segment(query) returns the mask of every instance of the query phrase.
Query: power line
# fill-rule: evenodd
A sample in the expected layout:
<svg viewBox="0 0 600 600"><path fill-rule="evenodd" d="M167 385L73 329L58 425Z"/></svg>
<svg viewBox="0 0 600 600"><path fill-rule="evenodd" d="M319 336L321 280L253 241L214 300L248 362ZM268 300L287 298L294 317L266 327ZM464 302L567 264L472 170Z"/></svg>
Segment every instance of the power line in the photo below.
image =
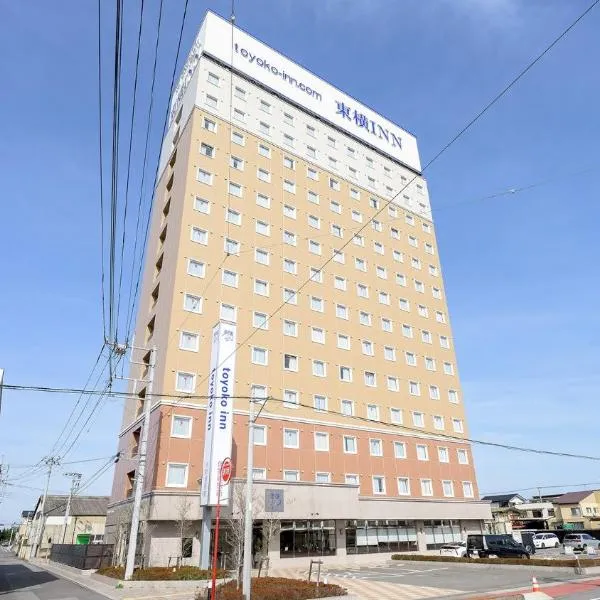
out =
<svg viewBox="0 0 600 600"><path fill-rule="evenodd" d="M595 1L564 30L539 54L511 80L509 84L491 100L453 137L428 161L421 171L421 175L432 165L506 94L536 64L588 14L600 1ZM415 174L397 193L388 200L383 202L381 207L370 217L358 231L360 233L406 190L420 175ZM262 328L254 327L250 333L241 341L237 343L235 349L221 361L220 366L228 360L256 334ZM331 261L352 242L351 237L338 248L332 254L321 266L318 270L320 274ZM268 320L272 319L284 307L289 304L289 299L285 299L268 315ZM311 274L295 291L296 295L313 281ZM208 373L197 385L204 383L209 378Z"/></svg>
<svg viewBox="0 0 600 600"><path fill-rule="evenodd" d="M152 202L156 188L158 179L162 146L158 153L156 167L152 189L149 209L146 220L142 251L136 280L135 291L132 303L130 307L131 311L130 315L133 317L135 304L136 305L144 260L143 260L149 232ZM189 0L185 0L184 7L174 63L172 72L169 95L166 105L162 131L161 140L164 140L169 115L174 83L180 54L182 40L188 8ZM131 324L128 320L127 331L127 340L129 337L129 333Z"/></svg>
<svg viewBox="0 0 600 600"><path fill-rule="evenodd" d="M154 56L148 113L148 122L146 132L142 165L142 174L138 202L136 224L133 251L131 265L130 280L128 298L128 312L126 326L126 342L128 341L131 322L133 315L133 305L131 302L133 290L133 286L136 257L141 220L142 204L146 172L148 150L154 100L154 90L156 77L158 50L160 39L161 27L163 11L163 0L160 0L157 28L157 35L154 50ZM143 256L143 250L141 260Z"/></svg>
<svg viewBox="0 0 600 600"><path fill-rule="evenodd" d="M468 443L524 452L568 458L575 458L596 461L600 461L600 456L594 456L540 449L513 445L475 438L455 436L438 432L434 433L429 433L420 428L412 427L406 425L371 419L357 415L349 415L329 409L319 409L318 413L327 414L348 418L366 423L372 426L377 424L420 436L426 436L433 439L446 440L458 443ZM181 401L186 399L191 400L208 400L212 396L190 394L184 395L152 393L153 397ZM35 391L52 393L59 392L64 393L69 390L75 393L79 391L72 388L44 388L36 387ZM252 396L242 396L234 395L227 398L257 402L266 400ZM112 396L135 398L135 394L111 391L105 394ZM31 387L23 386L5 385L5 389L18 390L31 390ZM283 405L290 403L280 398L269 396L266 401L276 402ZM312 410L315 410L314 406L302 403L294 403L294 406L298 406ZM105 391L97 390L93 393L104 395ZM220 399L220 396L213 396L214 399Z"/></svg>
<svg viewBox="0 0 600 600"><path fill-rule="evenodd" d="M600 481L596 481L594 482L590 482L575 484L564 484L542 485L535 486L510 490L502 492L497 492L489 493L491 492L481 493L482 496L489 496L502 495L516 493L524 491L531 491L563 488L576 487L596 486L600 486Z"/></svg>
<svg viewBox="0 0 600 600"><path fill-rule="evenodd" d="M112 459L114 458L114 454L110 456L106 456L95 458L84 459L73 461L69 461L65 462L61 461L60 464L62 466L72 465L86 463L95 462ZM15 469L28 468L32 466L36 466L38 465L18 465L10 464L10 469Z"/></svg>
<svg viewBox="0 0 600 600"><path fill-rule="evenodd" d="M97 47L98 59L98 94L99 116L99 164L100 186L100 211L101 233L101 292L102 312L103 334L104 339L107 339L105 307L105 270L104 261L105 257L104 246L105 233L104 232L104 202L103 179L103 140L102 91L102 52L101 29L101 0L98 0L97 4L98 26L98 43Z"/></svg>
<svg viewBox="0 0 600 600"><path fill-rule="evenodd" d="M127 221L131 167L131 161L133 140L134 122L135 118L140 54L141 46L141 37L143 26L144 4L144 0L141 0L137 44L133 90L133 96L130 129L127 164L127 173L126 178L122 236L119 266L119 277L117 297L116 325L115 342L118 342L118 333L121 297L125 240Z"/></svg>

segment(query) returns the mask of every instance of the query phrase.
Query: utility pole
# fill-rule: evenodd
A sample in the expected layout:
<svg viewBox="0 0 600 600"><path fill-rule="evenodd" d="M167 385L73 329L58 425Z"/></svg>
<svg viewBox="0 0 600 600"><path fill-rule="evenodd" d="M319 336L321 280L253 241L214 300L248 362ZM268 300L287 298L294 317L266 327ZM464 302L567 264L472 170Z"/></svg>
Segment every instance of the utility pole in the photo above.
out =
<svg viewBox="0 0 600 600"><path fill-rule="evenodd" d="M68 521L70 514L70 512L72 497L79 487L82 474L74 472L66 473L64 475L72 478L72 480L65 513L63 530L62 539L62 544L64 544L68 525Z"/></svg>
<svg viewBox="0 0 600 600"><path fill-rule="evenodd" d="M245 600L250 600L251 592L252 545L253 529L252 500L253 468L254 436L254 426L255 422L254 411L254 400L250 399L249 404L248 427L247 471L246 486L245 508L243 568L242 587L243 595Z"/></svg>
<svg viewBox="0 0 600 600"><path fill-rule="evenodd" d="M152 393L156 356L156 347L151 347L150 352L146 394L144 400L143 415L138 454L138 463L135 481L134 499L128 547L124 577L125 580L130 580L134 571L141 506L146 467L147 442L148 438L149 420L152 402Z"/></svg>
<svg viewBox="0 0 600 600"><path fill-rule="evenodd" d="M46 458L45 463L47 465L48 469L46 484L44 493L42 497L40 512L40 521L38 525L36 533L34 537L34 543L31 545L29 558L35 558L37 554L42 541L45 525L45 519L44 515L46 499L48 494L49 486L53 467L60 464L58 457L51 457Z"/></svg>

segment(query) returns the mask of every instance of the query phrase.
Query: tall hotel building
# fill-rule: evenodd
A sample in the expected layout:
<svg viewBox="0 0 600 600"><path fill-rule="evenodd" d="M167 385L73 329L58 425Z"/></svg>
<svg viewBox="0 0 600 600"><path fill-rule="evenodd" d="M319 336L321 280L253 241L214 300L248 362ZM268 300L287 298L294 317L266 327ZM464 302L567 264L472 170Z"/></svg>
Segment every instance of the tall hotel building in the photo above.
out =
<svg viewBox="0 0 600 600"><path fill-rule="evenodd" d="M233 478L242 481L246 478L249 397L264 398L254 432L255 551L259 552L262 520L280 519L280 530L262 550L275 563L315 556L345 556L433 548L481 529L490 512L488 503L480 503L467 427L426 182L421 176L416 137L214 14L207 13L173 96L168 131L163 143L136 328L136 346L156 348L143 509L143 550L148 564L163 565L183 553L185 563L198 564L202 511L200 494L211 361L215 364L213 329L219 323L235 333L235 354L219 354L230 365L228 391L234 396L231 417ZM137 349L131 377L139 381L126 405L118 443L123 456L116 469L109 512L108 537L115 541L131 507L148 374L149 351ZM179 529L182 506L192 524L181 543Z"/></svg>

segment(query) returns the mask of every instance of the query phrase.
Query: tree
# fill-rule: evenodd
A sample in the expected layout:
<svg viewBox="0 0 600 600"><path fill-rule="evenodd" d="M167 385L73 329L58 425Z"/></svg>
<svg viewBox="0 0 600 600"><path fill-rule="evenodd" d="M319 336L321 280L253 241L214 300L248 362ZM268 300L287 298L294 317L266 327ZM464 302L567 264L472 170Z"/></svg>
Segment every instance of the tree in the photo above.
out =
<svg viewBox="0 0 600 600"><path fill-rule="evenodd" d="M191 557L191 549L189 546L189 542L184 542L189 536L192 526L192 522L190 518L191 503L188 497L182 497L179 502L176 508L176 513L177 517L176 521L177 525L177 529L180 541L180 555L178 558L178 567L183 563L183 559Z"/></svg>

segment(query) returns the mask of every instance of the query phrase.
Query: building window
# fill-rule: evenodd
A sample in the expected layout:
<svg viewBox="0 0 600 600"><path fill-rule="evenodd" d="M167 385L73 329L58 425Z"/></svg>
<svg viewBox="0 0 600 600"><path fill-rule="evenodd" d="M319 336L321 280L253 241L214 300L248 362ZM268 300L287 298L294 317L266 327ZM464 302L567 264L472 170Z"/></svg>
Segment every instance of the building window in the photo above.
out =
<svg viewBox="0 0 600 600"><path fill-rule="evenodd" d="M257 178L262 181L265 182L269 183L271 179L271 175L269 171L265 170L266 169L259 168L257 171Z"/></svg>
<svg viewBox="0 0 600 600"><path fill-rule="evenodd" d="M353 401L345 399L341 400L341 413L345 416L353 416L354 414L354 405Z"/></svg>
<svg viewBox="0 0 600 600"><path fill-rule="evenodd" d="M402 328L402 333L404 337L409 338L413 338L413 330L412 326L403 323Z"/></svg>
<svg viewBox="0 0 600 600"><path fill-rule="evenodd" d="M364 298L368 298L369 297L369 293L368 286L360 283L358 283L357 286L357 295L360 297Z"/></svg>
<svg viewBox="0 0 600 600"><path fill-rule="evenodd" d="M452 419L452 423L454 432L463 434L462 433L464 432L463 421L460 419Z"/></svg>
<svg viewBox="0 0 600 600"><path fill-rule="evenodd" d="M367 407L367 418L370 420L379 421L379 408L377 405L373 404L368 404Z"/></svg>
<svg viewBox="0 0 600 600"><path fill-rule="evenodd" d="M186 293L184 296L184 310L195 313L200 314L202 313L202 298L198 296L192 294Z"/></svg>
<svg viewBox="0 0 600 600"><path fill-rule="evenodd" d="M294 290L288 288L284 288L283 293L283 298L284 302L288 304L297 305L297 292Z"/></svg>
<svg viewBox="0 0 600 600"><path fill-rule="evenodd" d="M448 398L449 402L454 403L459 403L459 399L458 392L455 390L448 390Z"/></svg>
<svg viewBox="0 0 600 600"><path fill-rule="evenodd" d="M253 468L252 477L254 481L261 480L266 480L266 469L264 468Z"/></svg>
<svg viewBox="0 0 600 600"><path fill-rule="evenodd" d="M241 213L228 207L226 211L225 221L232 224L240 226L242 222L242 218Z"/></svg>
<svg viewBox="0 0 600 600"><path fill-rule="evenodd" d="M255 262L265 265L269 265L270 260L269 259L269 253L265 250L257 248L255 250Z"/></svg>
<svg viewBox="0 0 600 600"><path fill-rule="evenodd" d="M469 462L467 450L463 449L457 449L457 455L458 463L462 465L466 465L470 463Z"/></svg>
<svg viewBox="0 0 600 600"><path fill-rule="evenodd" d="M383 495L386 493L385 484L385 477L381 476L373 476L372 479L373 493L379 495Z"/></svg>
<svg viewBox="0 0 600 600"><path fill-rule="evenodd" d="M340 190L340 183L339 181L335 179L330 177L329 180L329 188L333 190L338 191Z"/></svg>
<svg viewBox="0 0 600 600"><path fill-rule="evenodd" d="M319 312L323 312L324 310L324 303L322 299L317 297L311 296L310 299L310 309Z"/></svg>
<svg viewBox="0 0 600 600"><path fill-rule="evenodd" d="M296 193L296 184L292 181L288 180L284 180L283 183L283 187L284 191L291 193Z"/></svg>
<svg viewBox="0 0 600 600"><path fill-rule="evenodd" d="M382 244L378 242L374 242L373 247L375 252L379 254L384 255L385 251L383 244Z"/></svg>
<svg viewBox="0 0 600 600"><path fill-rule="evenodd" d="M238 255L240 251L240 242L230 238L225 238L224 247L225 252L230 255Z"/></svg>
<svg viewBox="0 0 600 600"><path fill-rule="evenodd" d="M464 481L462 482L463 490L463 496L466 498L473 498L474 496L474 491L473 484L469 481Z"/></svg>
<svg viewBox="0 0 600 600"><path fill-rule="evenodd" d="M271 148L263 144L259 144L258 147L258 154L266 158L271 158Z"/></svg>
<svg viewBox="0 0 600 600"><path fill-rule="evenodd" d="M297 237L295 233L285 230L283 232L283 242L288 245L296 246L297 242Z"/></svg>
<svg viewBox="0 0 600 600"><path fill-rule="evenodd" d="M439 336L439 342L441 347L445 349L449 349L450 347L450 343L448 337L444 336Z"/></svg>
<svg viewBox="0 0 600 600"><path fill-rule="evenodd" d="M315 482L318 483L329 483L330 481L330 473L326 472L317 472L315 478Z"/></svg>
<svg viewBox="0 0 600 600"><path fill-rule="evenodd" d="M267 428L265 425L261 425L253 424L253 443L256 445L267 445Z"/></svg>
<svg viewBox="0 0 600 600"><path fill-rule="evenodd" d="M430 385L429 388L429 395L430 399L435 400L439 400L440 398L440 392L438 386L434 385Z"/></svg>
<svg viewBox="0 0 600 600"><path fill-rule="evenodd" d="M271 130L271 129L270 125L260 120L259 125L259 130L261 134L268 136L270 136Z"/></svg>
<svg viewBox="0 0 600 600"><path fill-rule="evenodd" d="M421 492L422 496L433 496L433 491L432 480L430 479L422 479L420 480L421 486Z"/></svg>
<svg viewBox="0 0 600 600"><path fill-rule="evenodd" d="M210 145L205 143L201 143L200 149L200 153L210 158L214 158L215 152L214 147Z"/></svg>
<svg viewBox="0 0 600 600"><path fill-rule="evenodd" d="M387 271L385 267L380 266L376 266L376 273L377 277L383 279L387 279Z"/></svg>
<svg viewBox="0 0 600 600"><path fill-rule="evenodd" d="M181 331L180 336L179 349L197 352L199 347L199 336L198 334L185 331Z"/></svg>
<svg viewBox="0 0 600 600"><path fill-rule="evenodd" d="M371 326L372 324L372 318L371 314L360 310L359 315L359 322L363 325L367 326Z"/></svg>
<svg viewBox="0 0 600 600"><path fill-rule="evenodd" d="M344 252L336 249L334 249L333 252L333 261L337 262L341 264L345 264L345 256Z"/></svg>
<svg viewBox="0 0 600 600"><path fill-rule="evenodd" d="M205 263L192 259L188 259L187 269L187 273L192 276L202 278L205 276Z"/></svg>
<svg viewBox="0 0 600 600"><path fill-rule="evenodd" d="M336 304L335 311L336 309L336 317L346 320L348 320L348 314L349 316L348 308L344 305L340 304Z"/></svg>
<svg viewBox="0 0 600 600"><path fill-rule="evenodd" d="M206 118L204 118L203 123L203 128L211 132L216 132L217 126L216 122L210 119Z"/></svg>
<svg viewBox="0 0 600 600"><path fill-rule="evenodd" d="M245 122L246 118L246 113L240 109L234 108L233 113L233 118L241 122Z"/></svg>
<svg viewBox="0 0 600 600"><path fill-rule="evenodd" d="M350 349L350 339L348 335L338 333L337 336L337 347L341 349L348 350Z"/></svg>
<svg viewBox="0 0 600 600"><path fill-rule="evenodd" d="M263 221L257 220L255 224L255 229L256 233L267 236L270 236L270 227L269 223Z"/></svg>
<svg viewBox="0 0 600 600"><path fill-rule="evenodd" d="M218 99L214 96L207 94L205 100L206 105L212 108L213 108L217 109L218 105Z"/></svg>
<svg viewBox="0 0 600 600"><path fill-rule="evenodd" d="M267 196L263 194L257 193L256 200L256 204L259 206L266 208L270 208L270 198Z"/></svg>
<svg viewBox="0 0 600 600"><path fill-rule="evenodd" d="M417 459L421 461L429 461L428 448L426 445L418 444L416 446L416 451Z"/></svg>
<svg viewBox="0 0 600 600"><path fill-rule="evenodd" d="M310 252L317 255L321 255L321 244L318 242L313 240L309 240L308 246Z"/></svg>
<svg viewBox="0 0 600 600"><path fill-rule="evenodd" d="M352 436L343 436L343 443L344 453L355 454L357 453L357 444L356 437Z"/></svg>
<svg viewBox="0 0 600 600"><path fill-rule="evenodd" d="M409 381L409 393L412 395L416 396L420 396L420 386L419 382Z"/></svg>
<svg viewBox="0 0 600 600"><path fill-rule="evenodd" d="M195 374L184 372L178 371L176 375L176 390L181 392L188 393L193 393L195 389L195 381L196 377Z"/></svg>
<svg viewBox="0 0 600 600"><path fill-rule="evenodd" d="M238 288L238 275L235 271L225 270L222 273L222 284L228 286Z"/></svg>
<svg viewBox="0 0 600 600"><path fill-rule="evenodd" d="M389 305L391 304L390 295L386 292L380 291L378 294L378 299L380 304Z"/></svg>
<svg viewBox="0 0 600 600"><path fill-rule="evenodd" d="M325 432L315 432L314 439L315 451L329 451L329 434Z"/></svg>
<svg viewBox="0 0 600 600"><path fill-rule="evenodd" d="M427 318L428 316L428 309L426 306L419 304L418 307L418 312L419 316Z"/></svg>
<svg viewBox="0 0 600 600"><path fill-rule="evenodd" d="M285 448L290 448L299 449L299 430L295 429L289 429L285 428L283 432L283 444Z"/></svg>
<svg viewBox="0 0 600 600"><path fill-rule="evenodd" d="M401 409L397 408L390 408L390 419L393 424L403 424L403 414Z"/></svg>
<svg viewBox="0 0 600 600"><path fill-rule="evenodd" d="M199 212L205 214L210 214L210 202L207 200L199 197L195 197L194 202L194 209Z"/></svg>
<svg viewBox="0 0 600 600"><path fill-rule="evenodd" d="M232 322L236 322L237 318L237 311L236 307L228 304L221 304L220 309L220 319Z"/></svg>
<svg viewBox="0 0 600 600"><path fill-rule="evenodd" d="M438 447L438 459L440 463L448 463L450 462L448 448L446 447Z"/></svg>
<svg viewBox="0 0 600 600"><path fill-rule="evenodd" d="M267 392L267 387L263 385L253 384L251 387L251 397L255 400L262 403L262 402L266 401L267 397L268 397Z"/></svg>
<svg viewBox="0 0 600 600"><path fill-rule="evenodd" d="M284 390L284 407L290 408L294 407L295 409L299 403L299 399L298 392L291 390Z"/></svg>
<svg viewBox="0 0 600 600"><path fill-rule="evenodd" d="M369 441L370 455L379 457L383 456L383 450L382 443L381 439L370 439Z"/></svg>
<svg viewBox="0 0 600 600"><path fill-rule="evenodd" d="M252 363L260 365L268 365L268 350L264 348L256 347L252 347Z"/></svg>
<svg viewBox="0 0 600 600"><path fill-rule="evenodd" d="M454 368L452 364L448 362L444 362L443 364L443 368L444 374L449 375L453 375L454 373Z"/></svg>
<svg viewBox="0 0 600 600"><path fill-rule="evenodd" d="M325 333L323 329L315 327L311 327L311 341L312 341L316 343L324 344L325 342Z"/></svg>
<svg viewBox="0 0 600 600"><path fill-rule="evenodd" d="M409 478L405 477L398 477L397 480L398 490L398 494L402 496L410 496L410 482Z"/></svg>
<svg viewBox="0 0 600 600"><path fill-rule="evenodd" d="M264 330L268 330L268 315L265 313L254 311L253 314L253 327Z"/></svg>
<svg viewBox="0 0 600 600"><path fill-rule="evenodd" d="M188 464L184 463L167 463L166 478L166 487L178 487L183 488L187 487L188 475Z"/></svg>
<svg viewBox="0 0 600 600"><path fill-rule="evenodd" d="M353 244L362 247L364 247L364 237L358 234L354 234L352 238L352 240Z"/></svg>
<svg viewBox="0 0 600 600"><path fill-rule="evenodd" d="M374 354L374 346L372 342L368 340L363 340L361 344L363 354L369 356L373 356Z"/></svg>
<svg viewBox="0 0 600 600"><path fill-rule="evenodd" d="M312 373L314 376L321 377L325 377L326 375L326 365L323 361L317 360L313 360L312 363Z"/></svg>
<svg viewBox="0 0 600 600"><path fill-rule="evenodd" d="M284 319L283 324L283 334L287 336L297 337L298 333L298 324L294 321Z"/></svg>
<svg viewBox="0 0 600 600"><path fill-rule="evenodd" d="M264 100L260 100L260 110L266 113L271 114L272 110L272 108L270 104Z"/></svg>
<svg viewBox="0 0 600 600"><path fill-rule="evenodd" d="M299 471L295 470L284 470L284 481L291 482L295 482L299 481Z"/></svg>
<svg viewBox="0 0 600 600"><path fill-rule="evenodd" d="M327 398L326 396L318 395L314 395L313 400L313 406L316 411L325 412L327 411Z"/></svg>
<svg viewBox="0 0 600 600"><path fill-rule="evenodd" d="M436 369L436 365L435 360L429 357L425 357L425 366L427 370L431 371L435 371Z"/></svg>
<svg viewBox="0 0 600 600"><path fill-rule="evenodd" d="M364 374L364 382L366 386L372 387L376 387L376 374L373 372L365 371Z"/></svg>
<svg viewBox="0 0 600 600"><path fill-rule="evenodd" d="M389 376L387 378L387 390L395 392L399 392L399 382L397 377Z"/></svg>
<svg viewBox="0 0 600 600"><path fill-rule="evenodd" d="M405 356L406 364L410 366L417 366L417 359L415 354L411 352L405 352Z"/></svg>
<svg viewBox="0 0 600 600"><path fill-rule="evenodd" d="M288 273L293 274L297 274L297 264L295 261L288 259L284 259L283 264L283 270Z"/></svg>
<svg viewBox="0 0 600 600"><path fill-rule="evenodd" d="M208 245L208 231L196 227L192 227L191 232L191 240L196 243L204 245Z"/></svg>
<svg viewBox="0 0 600 600"><path fill-rule="evenodd" d="M422 330L421 336L424 343L428 343L431 344L432 342L432 336L430 332L426 330Z"/></svg>
<svg viewBox="0 0 600 600"><path fill-rule="evenodd" d="M308 201L314 204L319 204L320 202L319 196L318 194L314 192L309 190L307 193L307 197Z"/></svg>
<svg viewBox="0 0 600 600"><path fill-rule="evenodd" d="M298 357L294 355L288 354L284 354L283 361L283 365L285 370L294 371L298 371Z"/></svg>
<svg viewBox="0 0 600 600"><path fill-rule="evenodd" d="M192 421L192 417L187 416L173 415L171 427L171 437L184 438L191 438Z"/></svg>
<svg viewBox="0 0 600 600"><path fill-rule="evenodd" d="M386 332L392 332L393 330L393 325L391 320L386 318L381 317L381 329Z"/></svg>
<svg viewBox="0 0 600 600"><path fill-rule="evenodd" d="M394 455L396 459L406 459L407 455L406 448L406 444L403 442L394 441Z"/></svg>
<svg viewBox="0 0 600 600"><path fill-rule="evenodd" d="M352 381L352 368L347 366L340 366L339 369L340 379L341 381L350 382Z"/></svg>

